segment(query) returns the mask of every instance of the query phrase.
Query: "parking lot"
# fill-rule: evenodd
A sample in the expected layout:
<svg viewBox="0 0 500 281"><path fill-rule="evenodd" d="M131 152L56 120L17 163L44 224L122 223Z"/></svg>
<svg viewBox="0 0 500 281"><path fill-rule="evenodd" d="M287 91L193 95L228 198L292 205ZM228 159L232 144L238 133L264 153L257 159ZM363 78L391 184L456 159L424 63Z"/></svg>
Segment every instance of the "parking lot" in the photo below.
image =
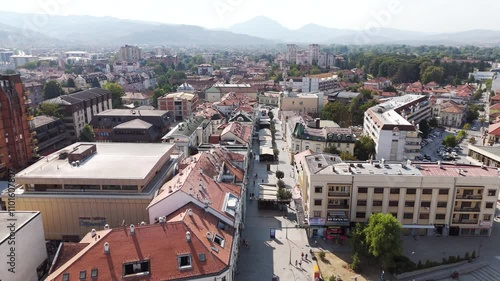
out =
<svg viewBox="0 0 500 281"><path fill-rule="evenodd" d="M438 161L456 161L459 163L469 163L469 160L467 158L467 137L464 138L458 145L454 147L446 148L442 143L443 139L448 135L452 134L455 135L459 130L455 130L447 131L439 129L435 129L430 133L428 137L422 140L422 156L417 160L433 162Z"/></svg>

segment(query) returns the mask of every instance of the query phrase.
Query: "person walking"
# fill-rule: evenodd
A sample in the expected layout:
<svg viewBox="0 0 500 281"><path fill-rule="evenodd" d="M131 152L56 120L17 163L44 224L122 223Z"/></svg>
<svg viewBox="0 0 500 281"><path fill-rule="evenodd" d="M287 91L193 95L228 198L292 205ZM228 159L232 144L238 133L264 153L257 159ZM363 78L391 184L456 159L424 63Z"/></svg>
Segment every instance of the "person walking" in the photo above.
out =
<svg viewBox="0 0 500 281"><path fill-rule="evenodd" d="M297 268L298 262L298 260L295 261L295 265Z"/></svg>
<svg viewBox="0 0 500 281"><path fill-rule="evenodd" d="M299 261L299 267L302 267L302 261Z"/></svg>
<svg viewBox="0 0 500 281"><path fill-rule="evenodd" d="M305 256L305 260L309 259L308 258L308 254L306 252Z"/></svg>
<svg viewBox="0 0 500 281"><path fill-rule="evenodd" d="M301 256L302 261L304 258L304 253L302 251Z"/></svg>

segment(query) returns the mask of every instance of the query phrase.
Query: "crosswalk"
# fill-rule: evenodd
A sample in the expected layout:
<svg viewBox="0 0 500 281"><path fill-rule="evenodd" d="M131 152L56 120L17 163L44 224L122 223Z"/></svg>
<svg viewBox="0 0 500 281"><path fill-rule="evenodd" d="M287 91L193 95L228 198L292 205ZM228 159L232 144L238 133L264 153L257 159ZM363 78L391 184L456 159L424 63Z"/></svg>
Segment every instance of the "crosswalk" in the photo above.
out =
<svg viewBox="0 0 500 281"><path fill-rule="evenodd" d="M499 281L500 279L500 271L493 267L489 265L486 266L466 274L475 279L471 279L470 281ZM467 280L467 278L464 279Z"/></svg>

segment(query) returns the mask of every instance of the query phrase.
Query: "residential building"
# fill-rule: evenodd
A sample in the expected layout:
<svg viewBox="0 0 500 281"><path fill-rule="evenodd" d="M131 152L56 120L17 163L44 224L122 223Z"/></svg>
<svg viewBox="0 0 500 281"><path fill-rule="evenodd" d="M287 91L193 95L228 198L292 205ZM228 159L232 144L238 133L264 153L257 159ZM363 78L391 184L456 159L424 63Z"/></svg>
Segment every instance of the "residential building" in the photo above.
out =
<svg viewBox="0 0 500 281"><path fill-rule="evenodd" d="M36 281L41 280L48 271L48 258L41 214L37 211L16 211L10 212L0 211L0 225L3 225L0 229L0 251L2 254L0 258L2 265L0 269L0 275L3 279L11 281Z"/></svg>
<svg viewBox="0 0 500 281"><path fill-rule="evenodd" d="M302 93L288 92L284 92L283 96L280 103L280 110L285 111L295 111L307 114L318 114L321 110L320 104L322 106L323 102L323 98L319 96L322 93Z"/></svg>
<svg viewBox="0 0 500 281"><path fill-rule="evenodd" d="M185 120L192 116L196 109L198 105L198 98L196 94L190 93L180 92L168 94L158 99L158 106L160 110L165 110L170 112L172 117L176 121L180 121Z"/></svg>
<svg viewBox="0 0 500 281"><path fill-rule="evenodd" d="M199 65L198 66L198 75L203 75L208 76L212 75L213 68L212 65L208 64L201 64Z"/></svg>
<svg viewBox="0 0 500 281"><path fill-rule="evenodd" d="M219 126L223 124L225 121L224 115L219 111L211 107L213 106L209 103L205 103L200 105L197 109L196 115L194 116L200 116L208 120L210 120L211 128L212 126L211 133L212 134L214 134Z"/></svg>
<svg viewBox="0 0 500 281"><path fill-rule="evenodd" d="M33 125L33 111L29 106L29 101L23 88L20 75L0 75L0 137L0 174L0 178L7 177L7 169L19 170L29 165L38 149L33 141L30 131Z"/></svg>
<svg viewBox="0 0 500 281"><path fill-rule="evenodd" d="M63 116L62 120L65 124L67 130L71 141L75 141L79 139L81 131L85 124L90 124L94 116L101 112L112 108L112 95L109 91L99 88L94 88L74 93L57 97L52 99L46 100L42 103L57 104Z"/></svg>
<svg viewBox="0 0 500 281"><path fill-rule="evenodd" d="M163 142L171 143L175 143L178 150L182 152L186 155L189 155L189 148L197 147L203 143L208 143L208 138L212 132L212 126L210 125L211 121L206 119L202 116L195 116L187 119L185 121L181 122L171 130L164 136L162 138Z"/></svg>
<svg viewBox="0 0 500 281"><path fill-rule="evenodd" d="M256 100L251 98L244 94L238 93L228 93L221 98L218 102L213 102L213 107L219 111L226 116L230 116L234 112L238 110L238 108L247 107L252 107L256 102Z"/></svg>
<svg viewBox="0 0 500 281"><path fill-rule="evenodd" d="M436 104L432 106L432 116L438 120L438 124L442 126L450 127L461 128L465 119L465 106L456 102L452 100L448 100L438 99Z"/></svg>
<svg viewBox="0 0 500 281"><path fill-rule="evenodd" d="M141 60L142 56L142 52L140 48L136 46L126 45L120 48L118 55L119 61L134 62Z"/></svg>
<svg viewBox="0 0 500 281"><path fill-rule="evenodd" d="M302 92L304 93L321 91L325 91L332 90L337 88L337 78L338 76L332 73L325 73L321 74L309 75L302 78Z"/></svg>
<svg viewBox="0 0 500 281"><path fill-rule="evenodd" d="M44 156L52 153L71 144L65 125L61 119L55 117L42 115L40 116L36 116L33 121L34 125L31 133L32 137L35 141L38 148L38 154Z"/></svg>
<svg viewBox="0 0 500 281"><path fill-rule="evenodd" d="M312 154L309 150L295 156L300 188L303 195L304 209L309 221L308 232L310 236L321 237L332 241L336 236L349 234L356 222L367 222L371 214L380 213L391 214L401 222L405 235L490 236L500 184L498 180L499 174L497 168L461 164L425 163L415 164L410 161L399 163L389 163L382 160L371 162L344 162L338 156L329 154Z"/></svg>
<svg viewBox="0 0 500 281"><path fill-rule="evenodd" d="M354 145L357 139L351 128L341 128L339 125L332 121L311 118L310 116L298 114L294 112L286 111L282 112L283 127L285 127L283 131L286 138L287 145L291 154L295 154L306 150L310 150L317 153L321 153L328 147L334 147L340 152L347 152L353 155L354 151Z"/></svg>
<svg viewBox="0 0 500 281"><path fill-rule="evenodd" d="M257 100L257 95L258 91L257 88L249 84L225 84L219 83L214 85L210 88L205 91L206 95L206 101L211 102L216 102L221 100L226 94L231 93L241 94L246 96L250 99Z"/></svg>
<svg viewBox="0 0 500 281"><path fill-rule="evenodd" d="M128 224L148 220L146 208L157 191L172 175L176 168L178 157L175 153L175 146L170 144L108 143L76 143L43 158L15 175L16 191L16 211L39 210L42 216L46 240L78 241L87 233L96 227L102 227L107 224L113 227L120 227L124 222ZM8 193L4 192L1 199L6 204L8 200Z"/></svg>
<svg viewBox="0 0 500 281"><path fill-rule="evenodd" d="M34 109L38 107L40 103L42 103L44 98L43 95L43 84L38 82L25 82L27 83L23 83L25 90L26 93L29 100L29 106Z"/></svg>
<svg viewBox="0 0 500 281"><path fill-rule="evenodd" d="M318 61L320 53L320 48L319 44L310 44L308 47L308 60L311 64L318 63Z"/></svg>
<svg viewBox="0 0 500 281"><path fill-rule="evenodd" d="M177 87L177 92L183 92L192 93L196 92L196 89L191 85L187 83L185 83L181 84L181 85Z"/></svg>
<svg viewBox="0 0 500 281"><path fill-rule="evenodd" d="M134 72L140 69L140 63L138 62L116 61L113 65L113 72L116 73L127 73Z"/></svg>
<svg viewBox="0 0 500 281"><path fill-rule="evenodd" d="M169 112L161 110L117 109L110 109L96 114L90 123L94 131L96 141L101 142L160 142L162 136L170 130L171 117Z"/></svg>
<svg viewBox="0 0 500 281"><path fill-rule="evenodd" d="M279 107L280 100L282 92L264 92L263 93L259 95L259 104L272 106L277 107Z"/></svg>
<svg viewBox="0 0 500 281"><path fill-rule="evenodd" d="M328 101L330 102L334 102L338 101L344 103L342 104L348 105L354 100L360 99L364 99L362 94L358 92L353 92L341 91L331 94L328 95Z"/></svg>
<svg viewBox="0 0 500 281"><path fill-rule="evenodd" d="M226 127L221 131L220 139L221 143L233 144L237 144L249 147L252 145L252 132L253 128L252 124L247 125L236 122L230 122L225 125Z"/></svg>
<svg viewBox="0 0 500 281"><path fill-rule="evenodd" d="M287 79L289 80L285 81L280 81L279 84L280 88L288 90L289 89L295 90L294 89L298 90L302 88L302 77L289 77Z"/></svg>
<svg viewBox="0 0 500 281"><path fill-rule="evenodd" d="M128 92L124 92L126 93L122 96L122 102L125 104L134 104L135 106L150 105L152 104L152 93L129 92Z"/></svg>
<svg viewBox="0 0 500 281"><path fill-rule="evenodd" d="M53 264L53 270L46 280L59 281L78 279L90 279L116 280L118 275L120 279L145 280L191 280L195 281L216 280L234 280L237 255L239 246L235 228L224 224L214 215L206 213L205 209L193 203L189 203L181 207L170 215L162 219L161 223L148 225L143 223L137 225L131 224L125 227L92 231L78 243L63 243L59 251L73 253L68 257L57 257Z"/></svg>
<svg viewBox="0 0 500 281"><path fill-rule="evenodd" d="M389 78L379 77L364 82L364 86L366 87L370 87L379 90L383 90L393 85L390 79Z"/></svg>
<svg viewBox="0 0 500 281"><path fill-rule="evenodd" d="M297 63L297 45L295 44L287 44L287 52L285 58L288 63L293 64Z"/></svg>
<svg viewBox="0 0 500 281"><path fill-rule="evenodd" d="M10 57L15 54L14 53L14 52L10 50L6 50L4 49L0 51L0 61L3 62L10 62Z"/></svg>
<svg viewBox="0 0 500 281"><path fill-rule="evenodd" d="M488 126L488 144L490 145L499 144L500 142L500 123L495 123Z"/></svg>
<svg viewBox="0 0 500 281"><path fill-rule="evenodd" d="M468 156L482 163L486 166L491 167L495 167L500 168L500 146L483 146L468 144Z"/></svg>
<svg viewBox="0 0 500 281"><path fill-rule="evenodd" d="M9 58L10 62L14 64L16 68L17 68L21 67L30 62L36 62L38 61L38 57L37 56L25 55L11 55Z"/></svg>
<svg viewBox="0 0 500 281"><path fill-rule="evenodd" d="M476 81L483 81L495 78L496 72L483 71L479 71L475 70L474 72L470 74Z"/></svg>
<svg viewBox="0 0 500 281"><path fill-rule="evenodd" d="M408 159L413 159L421 153L421 139L417 126L420 121L429 119L431 116L431 107L427 96L417 95L404 95L406 96L395 97L388 100L367 110L364 115L363 129L364 135L370 136L374 140L376 148L376 159L382 159L394 161L400 161Z"/></svg>

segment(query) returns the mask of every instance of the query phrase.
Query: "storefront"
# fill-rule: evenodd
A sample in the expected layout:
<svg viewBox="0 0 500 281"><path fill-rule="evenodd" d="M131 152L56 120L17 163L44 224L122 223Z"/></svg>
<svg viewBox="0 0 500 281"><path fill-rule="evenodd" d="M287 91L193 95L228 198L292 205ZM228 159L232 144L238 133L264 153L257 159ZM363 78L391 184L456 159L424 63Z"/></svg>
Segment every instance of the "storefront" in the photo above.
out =
<svg viewBox="0 0 500 281"><path fill-rule="evenodd" d="M326 220L325 218L321 218L317 217L319 218L310 218L309 221L310 228L307 229L308 233L309 238L314 238L323 237L324 234L326 229L325 224Z"/></svg>

